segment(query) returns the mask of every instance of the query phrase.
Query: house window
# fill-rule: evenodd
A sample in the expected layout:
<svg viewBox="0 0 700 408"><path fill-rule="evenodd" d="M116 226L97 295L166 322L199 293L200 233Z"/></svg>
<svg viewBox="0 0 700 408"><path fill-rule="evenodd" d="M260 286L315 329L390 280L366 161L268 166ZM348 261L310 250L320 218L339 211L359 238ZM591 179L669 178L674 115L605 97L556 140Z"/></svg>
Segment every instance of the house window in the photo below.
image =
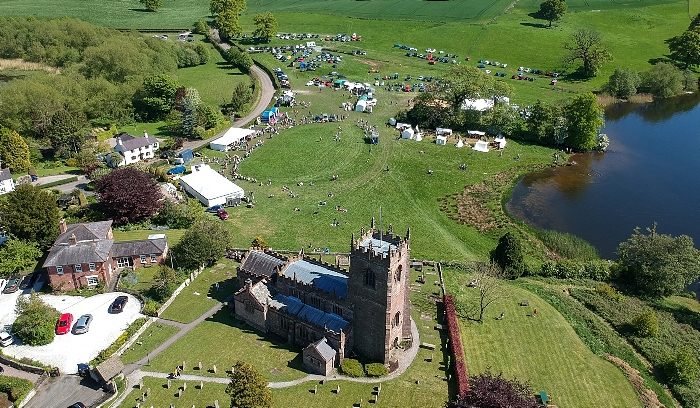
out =
<svg viewBox="0 0 700 408"><path fill-rule="evenodd" d="M250 313L254 313L254 307L253 303L248 300L247 300L243 303L245 303L245 308L246 312Z"/></svg>
<svg viewBox="0 0 700 408"><path fill-rule="evenodd" d="M309 304L313 307L318 308L316 309L321 309L321 307L322 299L315 296L310 296L310 300Z"/></svg>
<svg viewBox="0 0 700 408"><path fill-rule="evenodd" d="M89 270L92 271L96 271L96 267L95 263L89 263Z"/></svg>
<svg viewBox="0 0 700 408"><path fill-rule="evenodd" d="M342 309L341 307L337 305L333 305L332 308L332 313L336 314L337 315L342 317Z"/></svg>
<svg viewBox="0 0 700 408"><path fill-rule="evenodd" d="M119 268L123 268L131 266L130 258L127 257L117 258L117 267Z"/></svg>
<svg viewBox="0 0 700 408"><path fill-rule="evenodd" d="M99 281L99 279L97 275L94 275L86 277L87 285L90 287L95 287L98 285Z"/></svg>
<svg viewBox="0 0 700 408"><path fill-rule="evenodd" d="M82 265L80 264L76 264L75 267L75 272L77 273L81 273L82 271Z"/></svg>
<svg viewBox="0 0 700 408"><path fill-rule="evenodd" d="M156 254L150 254L150 257L151 263L156 263L157 261Z"/></svg>
<svg viewBox="0 0 700 408"><path fill-rule="evenodd" d="M368 268L364 270L363 275L363 282L365 286L368 286L375 290L376 281L376 278L375 273L370 269Z"/></svg>
<svg viewBox="0 0 700 408"><path fill-rule="evenodd" d="M147 263L146 262L146 255L140 255L140 262L143 264Z"/></svg>
<svg viewBox="0 0 700 408"><path fill-rule="evenodd" d="M56 269L58 275L62 275L64 273L63 268L62 266L57 266Z"/></svg>

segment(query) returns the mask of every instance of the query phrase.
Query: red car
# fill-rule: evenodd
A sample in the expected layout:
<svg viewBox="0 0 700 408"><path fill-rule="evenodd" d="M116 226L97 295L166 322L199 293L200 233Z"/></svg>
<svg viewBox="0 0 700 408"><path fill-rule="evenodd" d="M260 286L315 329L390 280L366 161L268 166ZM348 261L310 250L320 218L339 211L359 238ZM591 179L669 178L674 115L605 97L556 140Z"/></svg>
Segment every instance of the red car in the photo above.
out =
<svg viewBox="0 0 700 408"><path fill-rule="evenodd" d="M56 333L59 335L65 334L69 332L73 321L73 315L69 313L63 313L59 319L56 326Z"/></svg>
<svg viewBox="0 0 700 408"><path fill-rule="evenodd" d="M227 213L225 209L219 209L218 211L218 215L221 220L226 220L229 218L229 214Z"/></svg>

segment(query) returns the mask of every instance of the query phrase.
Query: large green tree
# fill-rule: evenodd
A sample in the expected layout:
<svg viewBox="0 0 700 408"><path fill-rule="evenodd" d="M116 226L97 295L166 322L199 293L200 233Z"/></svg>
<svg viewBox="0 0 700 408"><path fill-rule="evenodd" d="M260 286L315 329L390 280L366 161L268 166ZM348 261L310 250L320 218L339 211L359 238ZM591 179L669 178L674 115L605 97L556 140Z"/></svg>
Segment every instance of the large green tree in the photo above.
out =
<svg viewBox="0 0 700 408"><path fill-rule="evenodd" d="M549 21L549 27L551 27L553 21L558 21L563 17L567 10L567 5L565 0L546 0L540 4L539 13L543 18Z"/></svg>
<svg viewBox="0 0 700 408"><path fill-rule="evenodd" d="M31 242L26 242L13 238L9 238L4 244L0 245L0 276L5 278L17 273L28 271L36 264L36 259L40 257L42 253L38 248L38 244Z"/></svg>
<svg viewBox="0 0 700 408"><path fill-rule="evenodd" d="M539 100L530 108L526 123L526 131L530 139L543 144L553 143L554 139L555 120L559 113L559 109L552 105Z"/></svg>
<svg viewBox="0 0 700 408"><path fill-rule="evenodd" d="M234 364L232 372L229 376L230 382L226 389L226 393L231 396L230 408L272 408L273 395L271 391L268 387L268 383L256 369L253 365L247 363L242 361L238 361Z"/></svg>
<svg viewBox="0 0 700 408"><path fill-rule="evenodd" d="M141 221L148 219L156 213L161 207L163 198L160 187L151 175L132 167L124 167L112 171L95 182L95 190L100 204L106 215L114 220L115 224L122 224Z"/></svg>
<svg viewBox="0 0 700 408"><path fill-rule="evenodd" d="M624 69L616 68L614 72L610 77L607 84L605 85L605 89L617 98L627 99L637 93L637 89L641 84L641 78L638 72L630 69Z"/></svg>
<svg viewBox="0 0 700 408"><path fill-rule="evenodd" d="M679 36L674 37L665 41L668 45L671 59L686 69L700 65L700 27L696 27L685 31L685 32Z"/></svg>
<svg viewBox="0 0 700 408"><path fill-rule="evenodd" d="M26 172L31 164L30 159L29 147L23 138L17 132L0 125L0 168L8 168L15 174Z"/></svg>
<svg viewBox="0 0 700 408"><path fill-rule="evenodd" d="M497 264L504 272L506 277L516 278L522 275L524 271L523 252L522 243L520 237L510 232L508 232L500 238L497 246L491 253L491 260Z"/></svg>
<svg viewBox="0 0 700 408"><path fill-rule="evenodd" d="M253 64L253 60L248 53L241 52L237 47L231 47L227 52L225 56L228 61L233 65L241 70L245 72L249 71Z"/></svg>
<svg viewBox="0 0 700 408"><path fill-rule="evenodd" d="M262 38L267 42L270 42L270 39L276 36L277 32L277 21L273 14L269 12L257 14L252 18L256 27L257 28L253 31L253 35Z"/></svg>
<svg viewBox="0 0 700 408"><path fill-rule="evenodd" d="M669 98L683 93L684 87L684 77L683 72L671 63L661 62L656 64L648 71L642 73L642 87L656 98Z"/></svg>
<svg viewBox="0 0 700 408"><path fill-rule="evenodd" d="M178 267L193 269L203 266L212 265L225 254L231 240L231 233L224 223L219 220L209 219L201 220L192 225L185 233L178 244L174 247L172 252L174 260Z"/></svg>
<svg viewBox="0 0 700 408"><path fill-rule="evenodd" d="M5 199L0 201L0 225L17 238L23 240L36 243L42 248L52 245L58 234L59 213L55 196L50 192L27 184L18 186L13 192L4 195Z"/></svg>
<svg viewBox="0 0 700 408"><path fill-rule="evenodd" d="M596 31L588 29L578 29L571 37L570 41L564 43L564 49L570 52L564 59L566 63L572 63L580 60L582 64L581 72L584 77L592 77L596 76L603 64L613 59L612 55L602 43L602 39L600 33Z"/></svg>
<svg viewBox="0 0 700 408"><path fill-rule="evenodd" d="M60 157L67 158L79 152L84 142L84 137L87 132L86 130L89 125L86 115L81 111L71 111L64 109L58 111L51 117L49 126L47 132L52 146Z"/></svg>
<svg viewBox="0 0 700 408"><path fill-rule="evenodd" d="M148 11L150 11L154 12L163 5L163 0L139 0L139 2L145 6Z"/></svg>
<svg viewBox="0 0 700 408"><path fill-rule="evenodd" d="M215 16L215 22L220 33L224 38L228 38L240 35L242 32L242 28L239 23L239 17L246 9L246 0L210 0L210 10Z"/></svg>
<svg viewBox="0 0 700 408"><path fill-rule="evenodd" d="M646 228L647 234L642 233L640 228L636 228L630 238L618 246L617 253L619 257L618 263L621 268L621 278L634 287L640 294L652 298L661 298L682 292L686 285L690 284L700 276L700 251L694 247L693 238L683 235L676 237L657 233L655 224L650 228Z"/></svg>
<svg viewBox="0 0 700 408"><path fill-rule="evenodd" d="M595 95L590 92L578 95L571 100L564 110L567 123L567 137L565 141L565 145L574 149L587 151L596 147L596 136L604 124L603 111Z"/></svg>
<svg viewBox="0 0 700 408"><path fill-rule="evenodd" d="M253 100L253 94L250 88L247 84L242 82L238 82L234 87L233 91L232 96L230 107L232 111L237 113L241 113L244 107Z"/></svg>
<svg viewBox="0 0 700 408"><path fill-rule="evenodd" d="M53 340L55 336L55 328L56 322L60 316L60 312L42 301L36 293L32 293L29 297L18 296L15 311L18 316L12 326L12 331L24 344L32 346L38 346L50 344Z"/></svg>
<svg viewBox="0 0 700 408"><path fill-rule="evenodd" d="M173 78L166 74L157 74L145 78L141 89L138 94L136 106L138 110L137 113L146 119L154 121L162 119L175 107L176 101L176 95L179 86Z"/></svg>

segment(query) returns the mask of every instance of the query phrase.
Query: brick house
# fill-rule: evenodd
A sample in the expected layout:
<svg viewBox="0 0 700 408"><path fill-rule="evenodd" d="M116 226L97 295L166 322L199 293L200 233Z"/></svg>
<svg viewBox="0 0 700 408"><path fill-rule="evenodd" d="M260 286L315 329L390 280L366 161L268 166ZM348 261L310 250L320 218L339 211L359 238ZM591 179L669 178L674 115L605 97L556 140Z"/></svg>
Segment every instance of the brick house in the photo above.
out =
<svg viewBox="0 0 700 408"><path fill-rule="evenodd" d="M167 255L168 248L167 241L164 235L155 235L146 240L115 243L112 230L112 221L108 221L74 224L66 224L65 219L59 223L60 233L53 245L43 265L47 272L50 284L57 290L72 290L83 287L95 287L101 282L109 286L113 272L124 267L134 267L155 265L161 263ZM115 259L115 253L120 257Z"/></svg>
<svg viewBox="0 0 700 408"><path fill-rule="evenodd" d="M117 165L122 166L132 164L144 160L155 158L155 152L159 147L159 143L155 137L150 136L144 131L144 137L137 137L124 132L115 136L116 142L115 151L119 153L122 157L122 161Z"/></svg>
<svg viewBox="0 0 700 408"><path fill-rule="evenodd" d="M376 230L373 219L370 231L362 230L360 238L356 240L353 233L349 270L305 257L302 250L299 255L287 258L279 254L252 249L244 256L238 269L239 290L234 294L235 316L258 330L273 333L287 339L289 343L303 346L303 360L310 372L325 374L329 372L327 365L340 365L353 349L369 359L387 364L395 360L402 351L403 341L411 337L409 289L410 230L404 238L393 234L391 225L386 233ZM327 351L333 349L332 359Z"/></svg>

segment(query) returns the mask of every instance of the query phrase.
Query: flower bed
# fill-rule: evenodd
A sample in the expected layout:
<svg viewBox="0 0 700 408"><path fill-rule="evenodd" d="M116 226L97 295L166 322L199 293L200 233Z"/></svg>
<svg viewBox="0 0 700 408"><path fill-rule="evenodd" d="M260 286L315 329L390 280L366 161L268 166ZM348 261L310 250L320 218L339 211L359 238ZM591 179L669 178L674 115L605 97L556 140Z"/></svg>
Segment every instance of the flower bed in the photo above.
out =
<svg viewBox="0 0 700 408"><path fill-rule="evenodd" d="M460 397L465 395L469 389L469 385L463 349L461 341L460 331L457 319L454 300L452 295L446 294L443 298L445 313L448 329L448 333L450 344L450 350L454 364L454 369L457 380L458 392Z"/></svg>

